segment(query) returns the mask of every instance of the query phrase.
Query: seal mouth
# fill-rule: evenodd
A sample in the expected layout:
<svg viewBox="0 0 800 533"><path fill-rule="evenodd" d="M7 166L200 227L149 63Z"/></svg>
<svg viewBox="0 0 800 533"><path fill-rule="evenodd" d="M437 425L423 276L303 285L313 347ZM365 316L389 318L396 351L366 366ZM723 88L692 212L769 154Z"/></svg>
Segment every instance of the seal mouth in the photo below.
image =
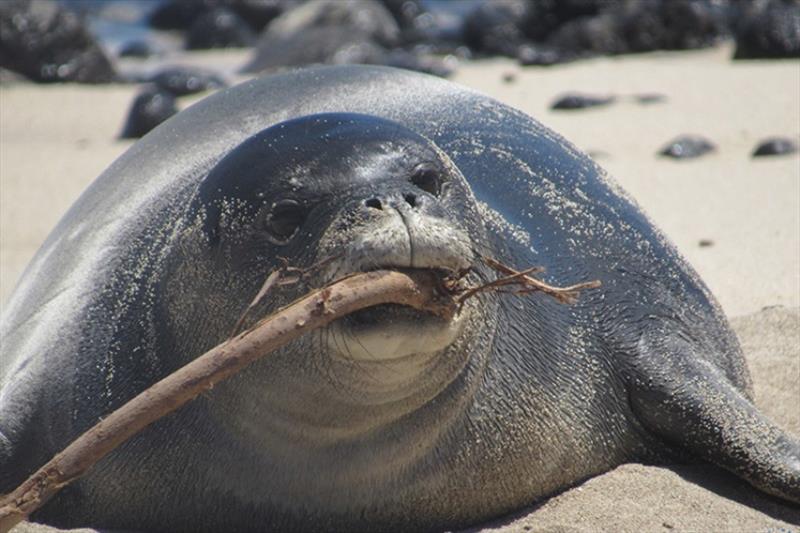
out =
<svg viewBox="0 0 800 533"><path fill-rule="evenodd" d="M460 335L466 321L461 313L456 313L451 317L445 318L433 313L398 304L381 304L353 312L338 319L331 325L333 334L327 337L330 348L345 358L366 361L398 361L415 354L430 354L442 352ZM414 268L379 265L364 271L381 270L390 270L404 272L417 271L433 272L443 283L445 277L453 274L453 270L437 268Z"/></svg>
<svg viewBox="0 0 800 533"><path fill-rule="evenodd" d="M439 319L443 322L445 320L431 313L403 305L395 304L382 304L356 311L343 317L344 324L352 331L356 332L362 330L376 328L399 323L414 324L412 323Z"/></svg>
<svg viewBox="0 0 800 533"><path fill-rule="evenodd" d="M422 325L431 321L440 321L444 324L446 320L432 313L397 304L381 304L350 313L341 319L348 328L354 332L400 324L401 323L411 325L415 323Z"/></svg>
<svg viewBox="0 0 800 533"><path fill-rule="evenodd" d="M331 325L333 334L326 337L329 347L343 358L362 361L409 361L408 357L429 357L433 354L442 353L460 336L467 321L465 313L456 312L446 318L434 313L399 304L378 304L352 313L339 318ZM414 269L382 266L369 270L420 271L433 272L444 282L445 277L454 273L449 270L422 268Z"/></svg>
<svg viewBox="0 0 800 533"><path fill-rule="evenodd" d="M329 282L343 275L380 270L433 274L445 286L445 277L468 271L472 265L473 254L468 234L444 220L419 214L410 214L405 218L390 213L378 223L363 228L338 247L342 252L338 259L329 263L322 277ZM348 314L332 323L327 338L331 351L345 358L366 361L400 361L411 355L443 353L461 334L469 311L444 317L431 312L396 304L381 304Z"/></svg>
<svg viewBox="0 0 800 533"><path fill-rule="evenodd" d="M340 319L353 332L401 324L412 326L416 323L421 326L431 322L439 322L443 325L448 321L433 313L404 305L391 303L392 304L381 304L365 308L346 315ZM411 268L385 265L363 270L359 272L368 272L380 270L387 270L405 273L420 272L432 273L443 287L446 278L458 274L448 267L428 268Z"/></svg>

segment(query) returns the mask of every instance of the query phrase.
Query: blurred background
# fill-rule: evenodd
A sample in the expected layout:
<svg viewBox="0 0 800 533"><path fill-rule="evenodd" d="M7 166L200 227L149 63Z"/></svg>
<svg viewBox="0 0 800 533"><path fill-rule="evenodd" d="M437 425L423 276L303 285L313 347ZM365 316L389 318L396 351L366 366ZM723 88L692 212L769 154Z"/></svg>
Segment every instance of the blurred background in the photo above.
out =
<svg viewBox="0 0 800 533"><path fill-rule="evenodd" d="M626 189L701 274L734 324L756 378L757 403L791 431L800 433L800 196L800 0L0 0L0 308L8 299L19 275L54 225L91 181L143 134L205 95L252 77L311 64L367 63L417 70L476 89L533 116L589 154ZM672 529L738 531L788 527L794 520L781 504L756 504L746 489L719 497L681 481L698 471L659 471L638 465L627 465L549 501L536 515L536 526L583 523L589 529L627 531ZM507 530L530 529L523 518ZM722 475L720 486L736 484Z"/></svg>

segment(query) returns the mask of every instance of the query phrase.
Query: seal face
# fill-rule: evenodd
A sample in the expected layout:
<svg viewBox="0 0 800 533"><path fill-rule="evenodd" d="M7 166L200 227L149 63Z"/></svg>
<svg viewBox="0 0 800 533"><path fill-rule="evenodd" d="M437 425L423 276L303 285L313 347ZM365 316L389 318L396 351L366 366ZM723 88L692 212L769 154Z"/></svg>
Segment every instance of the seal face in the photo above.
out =
<svg viewBox="0 0 800 533"><path fill-rule="evenodd" d="M310 284L317 287L352 273L384 268L462 271L474 264L474 250L487 247L485 232L469 187L449 158L427 139L392 121L358 114L318 114L283 122L257 133L227 154L201 183L183 218L189 222L179 230L173 250L165 260L164 288L203 285L203 301L174 313L165 309L170 331L180 338L191 338L198 325L222 339L242 310L241 303L250 300L276 265L276 257L287 257L292 266L311 269ZM390 425L438 395L459 376L472 354L458 347L474 341L475 334L464 334L464 325L477 320L472 303L450 320L397 305L382 305L346 316L314 335L307 352L313 359L309 368L271 368L269 375L240 380L237 391L210 409L233 433L249 428L236 439L272 449L286 448L283 464L319 460L311 449L304 456L294 439L329 445ZM307 284L274 293L252 318L263 316L304 294ZM181 355L188 360L202 347L196 346ZM349 465L348 469L369 473L367 468ZM315 390L305 398L301 392L311 387ZM264 391L283 389L284 393L273 395ZM367 411L355 413L357 406Z"/></svg>
<svg viewBox="0 0 800 533"><path fill-rule="evenodd" d="M800 501L800 444L755 410L741 349L708 289L658 230L590 159L529 117L485 97L432 77L373 66L309 69L258 80L218 93L167 121L137 143L102 175L75 205L35 257L5 311L0 334L0 493L9 490L109 411L227 337L270 273L285 262L308 271L302 282L274 291L252 311L251 321L340 276L376 268L466 270L474 284L489 279L480 255L514 266L542 265L548 282L565 285L596 278L604 284L569 307L537 294L520 300L489 294L469 300L460 314L448 321L398 306L381 306L349 315L280 349L134 437L43 507L34 519L58 525L147 530L409 530L458 528L510 512L627 461L664 460L680 449L729 469L762 490L792 501Z"/></svg>
<svg viewBox="0 0 800 533"><path fill-rule="evenodd" d="M254 255L269 258L284 255L304 265L327 263L319 282L323 284L352 273L383 268L419 268L458 272L472 266L474 245L467 225L461 222L464 212L472 212L474 221L479 218L467 183L446 155L425 138L398 124L374 117L355 114L324 114L290 120L258 133L231 152L211 172L199 190L196 209L201 213L205 232L212 246L226 249L231 261L230 271L241 272ZM337 322L329 338L332 348L348 358L376 360L395 359L414 354L437 352L451 344L460 330L461 318L445 325L440 318L391 305L357 313Z"/></svg>

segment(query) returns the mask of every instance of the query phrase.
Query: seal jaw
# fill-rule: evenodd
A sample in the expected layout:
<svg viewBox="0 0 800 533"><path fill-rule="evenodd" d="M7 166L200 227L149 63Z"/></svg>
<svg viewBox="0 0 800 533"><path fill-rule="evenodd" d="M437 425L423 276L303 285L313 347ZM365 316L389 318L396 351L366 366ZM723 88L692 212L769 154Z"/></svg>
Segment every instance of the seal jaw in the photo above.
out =
<svg viewBox="0 0 800 533"><path fill-rule="evenodd" d="M334 332L333 341L328 346L339 355L352 360L369 361L395 361L415 355L433 355L443 351L454 342L463 331L464 317L460 315L448 320L400 305L380 305L351 314L333 324Z"/></svg>

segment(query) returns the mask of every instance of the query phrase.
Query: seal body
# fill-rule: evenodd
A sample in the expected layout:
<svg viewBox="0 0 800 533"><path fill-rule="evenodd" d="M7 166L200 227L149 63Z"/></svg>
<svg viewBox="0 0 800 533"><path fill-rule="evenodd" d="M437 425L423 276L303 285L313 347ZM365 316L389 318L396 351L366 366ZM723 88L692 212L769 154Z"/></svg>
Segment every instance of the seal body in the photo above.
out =
<svg viewBox="0 0 800 533"><path fill-rule="evenodd" d="M585 292L575 305L561 305L545 296L473 298L451 322L396 306L382 306L350 315L283 348L130 440L46 505L34 518L57 525L146 530L396 530L458 528L510 512L627 461L657 460L689 454L716 462L769 493L800 501L800 444L756 411L742 353L718 305L694 271L624 193L588 157L531 118L486 97L432 77L377 67L313 68L252 81L214 95L156 128L113 164L74 205L31 262L3 317L0 377L0 492L8 491L106 413L225 338L281 258L309 270L308 284L316 287L347 273L378 268L419 268L468 273L475 284L490 278L481 257L489 256L515 267L543 265L545 281L565 285L599 278L603 288ZM302 284L272 292L250 320L293 300L308 288Z"/></svg>

